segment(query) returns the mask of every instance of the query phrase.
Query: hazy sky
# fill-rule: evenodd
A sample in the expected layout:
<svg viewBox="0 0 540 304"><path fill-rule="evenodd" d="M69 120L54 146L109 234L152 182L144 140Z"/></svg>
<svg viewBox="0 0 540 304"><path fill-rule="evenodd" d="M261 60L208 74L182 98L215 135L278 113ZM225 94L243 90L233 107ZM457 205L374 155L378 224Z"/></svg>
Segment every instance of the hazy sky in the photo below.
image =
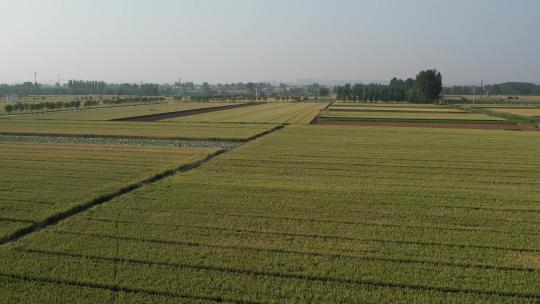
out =
<svg viewBox="0 0 540 304"><path fill-rule="evenodd" d="M40 82L74 79L98 79L110 82L173 82L180 74L183 80L218 82L259 81L268 80L289 81L304 78L365 80L387 80L393 76L408 77L425 68L436 68L442 71L446 84L479 82L522 81L540 82L540 0L534 0L324 0L86 0L0 0L0 82L20 82L33 79L33 72L37 71Z"/></svg>

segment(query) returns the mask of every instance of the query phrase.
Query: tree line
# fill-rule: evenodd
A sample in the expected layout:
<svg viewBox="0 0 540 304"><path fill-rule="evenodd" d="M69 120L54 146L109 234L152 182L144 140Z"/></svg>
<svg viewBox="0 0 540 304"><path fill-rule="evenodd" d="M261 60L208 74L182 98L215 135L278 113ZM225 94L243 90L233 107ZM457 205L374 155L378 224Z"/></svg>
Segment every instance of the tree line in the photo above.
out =
<svg viewBox="0 0 540 304"><path fill-rule="evenodd" d="M63 109L78 109L82 107L92 107L100 105L119 105L123 104L146 103L166 101L166 97L147 97L149 96L141 97L128 97L126 98L114 97L110 99L95 99L91 96L81 99L77 98L74 100L66 102L48 102L26 103L18 102L14 104L8 104L4 106L5 110L8 114L14 112L28 112L51 111Z"/></svg>
<svg viewBox="0 0 540 304"><path fill-rule="evenodd" d="M173 96L174 101L180 101L187 100L195 102L225 101L266 101L272 99L278 101L307 101L310 99L309 96L285 95L276 94L272 94L269 96L262 94L259 97L242 94L214 94L210 95L191 95L186 97L180 96Z"/></svg>
<svg viewBox="0 0 540 304"><path fill-rule="evenodd" d="M389 84L347 84L335 87L334 92L338 100L365 102L369 102L382 101L387 102L392 101L399 102L406 101L420 103L430 103L438 98L442 90L442 74L434 69L422 71L418 73L415 79L409 78L404 80L393 77Z"/></svg>
<svg viewBox="0 0 540 304"><path fill-rule="evenodd" d="M453 86L444 88L444 94L451 95L470 95L474 94L483 95L522 95L526 96L535 95L540 95L540 85L532 83L524 82L504 82L506 83L492 84L483 86Z"/></svg>
<svg viewBox="0 0 540 304"><path fill-rule="evenodd" d="M10 95L12 94L21 96L38 95L127 95L150 96L160 96L158 84L145 83L137 84L128 83L116 84L111 84L96 80L86 81L71 80L62 85L58 84L54 86L47 86L36 84L31 82L27 82L20 84L8 85L10 84L0 84L0 95Z"/></svg>

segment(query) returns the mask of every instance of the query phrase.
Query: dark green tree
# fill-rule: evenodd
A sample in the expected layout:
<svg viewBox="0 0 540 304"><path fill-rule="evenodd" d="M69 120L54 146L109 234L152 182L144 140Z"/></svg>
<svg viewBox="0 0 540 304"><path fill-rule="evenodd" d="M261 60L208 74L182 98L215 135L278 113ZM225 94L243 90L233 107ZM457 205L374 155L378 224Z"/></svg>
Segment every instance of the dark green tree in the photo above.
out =
<svg viewBox="0 0 540 304"><path fill-rule="evenodd" d="M330 89L326 87L320 87L319 90L319 96L324 97L329 96L330 92Z"/></svg>
<svg viewBox="0 0 540 304"><path fill-rule="evenodd" d="M434 69L422 71L416 76L416 80L414 81L413 92L411 101L416 102L428 103L433 101L438 98L442 90L442 77L441 73Z"/></svg>

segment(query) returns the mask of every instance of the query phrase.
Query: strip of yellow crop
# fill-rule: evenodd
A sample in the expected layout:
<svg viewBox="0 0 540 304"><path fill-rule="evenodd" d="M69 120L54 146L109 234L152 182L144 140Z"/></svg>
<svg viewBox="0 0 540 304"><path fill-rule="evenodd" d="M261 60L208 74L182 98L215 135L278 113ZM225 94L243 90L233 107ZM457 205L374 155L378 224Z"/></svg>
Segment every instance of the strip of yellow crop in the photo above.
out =
<svg viewBox="0 0 540 304"><path fill-rule="evenodd" d="M204 139L245 139L275 127L277 124L266 125L254 124L199 123L195 124L189 123L163 122L125 122L103 121L81 121L59 120L33 120L11 119L0 119L0 134L39 134L91 136L97 137L102 136L148 138L159 138L172 139L181 138Z"/></svg>
<svg viewBox="0 0 540 304"><path fill-rule="evenodd" d="M495 117L484 114L453 113L410 113L388 112L367 112L345 111L330 111L328 116L339 117L366 118L392 118L415 119L422 119L465 120L504 120L501 118Z"/></svg>
<svg viewBox="0 0 540 304"><path fill-rule="evenodd" d="M13 117L25 119L78 120L109 120L137 116L156 114L167 112L171 112L189 110L227 105L231 105L233 103L215 103L179 102L172 103L162 103L143 105L104 107L100 108L53 112L45 113L36 113L32 115L18 115Z"/></svg>
<svg viewBox="0 0 540 304"><path fill-rule="evenodd" d="M533 117L540 116L540 108L529 108L525 109L515 108L506 108L499 107L495 108L486 108L488 109L497 112L510 114L522 116L526 116Z"/></svg>
<svg viewBox="0 0 540 304"><path fill-rule="evenodd" d="M244 123L290 123L307 124L328 104L324 103L303 103L299 102L291 103L277 103L270 103L262 104L250 107L221 111L210 113L191 116L182 117L171 119L168 121L191 122L221 122Z"/></svg>

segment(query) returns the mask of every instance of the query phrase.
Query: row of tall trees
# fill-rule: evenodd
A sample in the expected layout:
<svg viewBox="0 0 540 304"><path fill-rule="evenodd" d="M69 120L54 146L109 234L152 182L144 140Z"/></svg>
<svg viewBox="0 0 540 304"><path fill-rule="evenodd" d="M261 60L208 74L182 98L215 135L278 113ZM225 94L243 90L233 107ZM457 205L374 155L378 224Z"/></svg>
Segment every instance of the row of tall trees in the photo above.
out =
<svg viewBox="0 0 540 304"><path fill-rule="evenodd" d="M58 84L55 86L44 86L30 82L26 82L22 84L8 85L10 84L0 84L0 95L6 95L13 94L21 96L38 95L127 95L150 96L159 96L159 85L148 83L134 84L130 83L116 84L109 84L102 81L83 81L71 80L62 85Z"/></svg>
<svg viewBox="0 0 540 304"><path fill-rule="evenodd" d="M174 87L167 85L160 88L162 95L171 96L187 95L204 98L214 98L220 96L243 95L250 99L257 99L266 97L271 98L276 94L280 96L298 96L325 97L330 95L330 89L317 83L299 87L289 86L283 83L276 87L269 83L263 82L256 83L252 82L244 83L219 84L211 85L207 82L203 82L200 86L196 86L192 83L180 83L176 82Z"/></svg>
<svg viewBox="0 0 540 304"><path fill-rule="evenodd" d="M389 84L360 84L337 86L334 91L338 100L359 101L363 102L374 101L394 101L398 102L405 101L421 103L430 103L438 98L442 90L442 74L436 70L426 70L418 73L415 79L410 78L403 80L394 77Z"/></svg>
<svg viewBox="0 0 540 304"><path fill-rule="evenodd" d="M5 105L5 110L7 113L18 112L28 112L51 111L63 109L78 109L82 107L93 107L101 105L114 105L129 104L144 103L161 102L166 100L166 97L147 96L142 97L128 97L124 98L118 97L114 97L110 99L104 99L100 100L89 97L81 100L77 98L74 100L66 102L46 102L24 103L20 102L13 104L9 104Z"/></svg>

